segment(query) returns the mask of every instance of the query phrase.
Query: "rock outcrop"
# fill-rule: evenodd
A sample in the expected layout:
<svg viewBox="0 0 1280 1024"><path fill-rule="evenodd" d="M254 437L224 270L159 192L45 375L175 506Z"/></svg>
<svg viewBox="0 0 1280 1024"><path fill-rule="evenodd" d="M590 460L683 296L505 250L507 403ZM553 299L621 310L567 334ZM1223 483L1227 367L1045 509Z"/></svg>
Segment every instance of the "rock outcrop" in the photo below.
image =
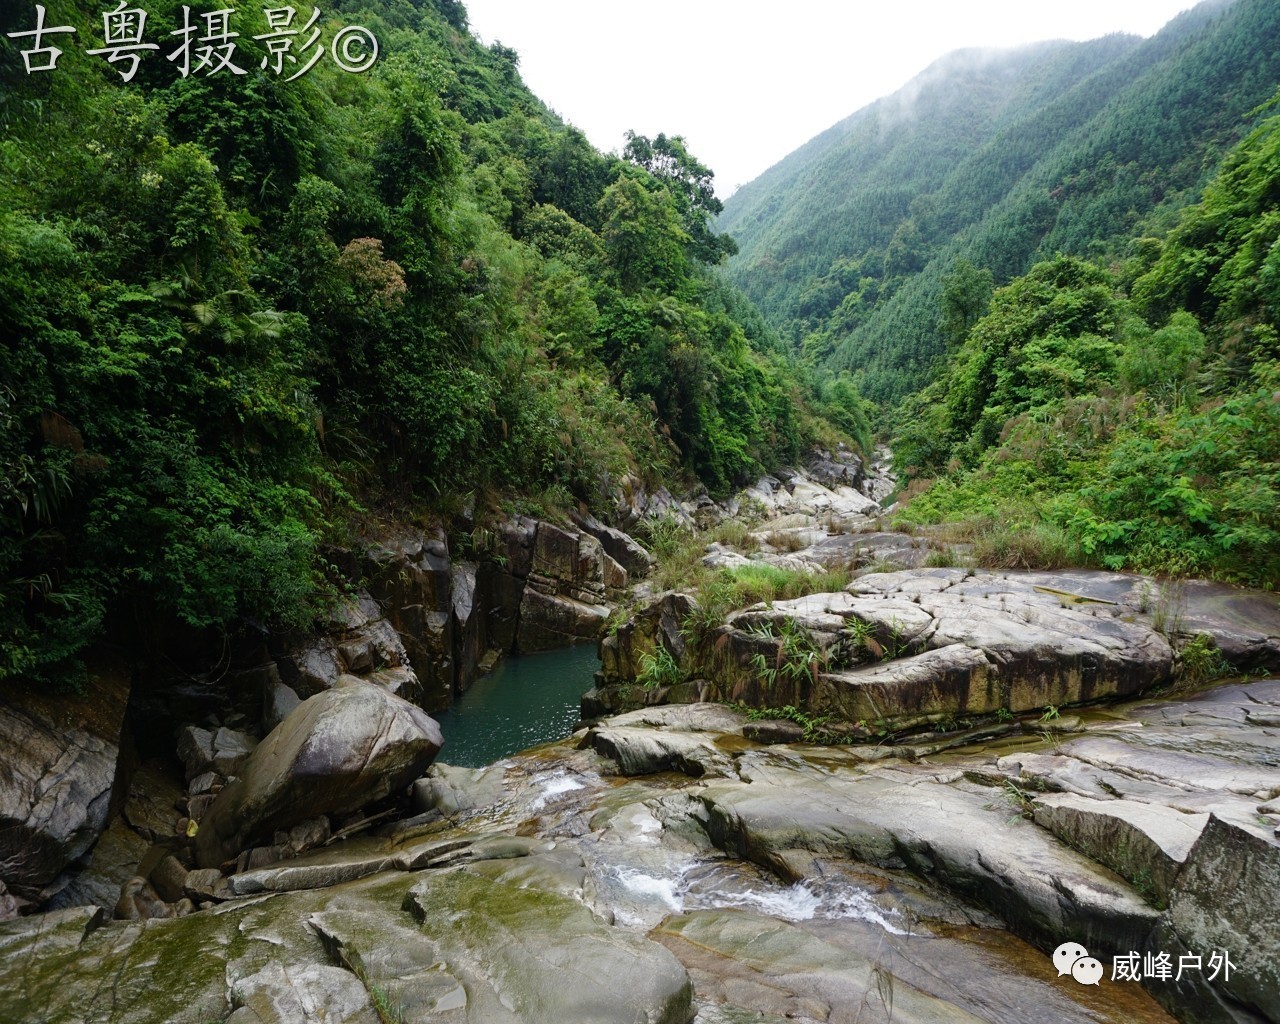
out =
<svg viewBox="0 0 1280 1024"><path fill-rule="evenodd" d="M215 867L273 833L320 814L348 812L382 799L403 788L422 773L443 745L438 726L421 709L373 684L352 677L306 701L258 745L242 767L242 776L218 794L199 826L195 847L200 867Z"/></svg>
<svg viewBox="0 0 1280 1024"><path fill-rule="evenodd" d="M1237 668L1280 667L1280 603L1271 595L1206 584L1180 592L1176 644L1166 634L1169 609L1161 607L1157 581L1098 571L1002 572L942 568L870 574L857 579L845 591L759 605L730 615L724 625L690 644L678 633L694 599L664 596L649 603L601 644L602 682L606 687L633 681L658 644L658 633L683 675L701 685L673 689L662 698L741 701L755 707L792 706L846 725L846 735L877 739L905 731L1029 713L1136 695L1174 679L1182 668L1180 650L1194 629L1202 655L1238 659ZM597 705L608 706L607 694L595 697Z"/></svg>
<svg viewBox="0 0 1280 1024"><path fill-rule="evenodd" d="M128 675L119 667L100 667L90 672L81 692L55 695L44 688L9 681L0 691L0 839L0 880L14 902L43 903L70 880L64 872L93 846L107 826L118 787L126 708L130 689Z"/></svg>
<svg viewBox="0 0 1280 1024"><path fill-rule="evenodd" d="M301 668L282 673L287 683L303 669L330 684L342 672L368 674L368 667L357 667L347 655L353 650L368 654L373 666L408 664L418 684L417 699L428 711L445 708L497 659L513 653L531 653L597 639L610 612L626 590L633 574L642 575L652 565L650 555L630 537L589 517L579 517L580 529L565 528L519 515L493 530L476 533L481 560L454 561L443 535L404 534L367 544L361 567L375 608L386 608L386 620L403 643L404 659L382 657L366 643L321 637L293 659Z"/></svg>

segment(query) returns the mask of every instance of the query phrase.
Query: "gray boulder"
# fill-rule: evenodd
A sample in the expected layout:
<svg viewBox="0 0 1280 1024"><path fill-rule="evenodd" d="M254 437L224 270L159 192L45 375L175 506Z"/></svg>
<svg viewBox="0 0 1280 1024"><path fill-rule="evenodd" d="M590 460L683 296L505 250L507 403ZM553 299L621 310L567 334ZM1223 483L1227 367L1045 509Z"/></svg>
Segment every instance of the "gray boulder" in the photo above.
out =
<svg viewBox="0 0 1280 1024"><path fill-rule="evenodd" d="M654 564L654 558L641 544L628 534L606 525L589 515L583 515L574 517L575 523L584 531L594 537L600 542L608 556L617 562L632 576L639 577L648 573Z"/></svg>
<svg viewBox="0 0 1280 1024"><path fill-rule="evenodd" d="M200 867L217 867L230 857L280 830L325 813L348 813L405 787L429 765L443 743L438 725L424 711L374 684L345 676L336 687L305 701L257 747L242 768L241 778L220 792L202 821L195 842Z"/></svg>
<svg viewBox="0 0 1280 1024"><path fill-rule="evenodd" d="M567 596L542 593L531 585L524 590L516 639L516 647L522 654L555 649L586 641L595 641L602 630L611 610L608 605L587 602Z"/></svg>
<svg viewBox="0 0 1280 1024"><path fill-rule="evenodd" d="M0 689L0 845L0 879L15 897L38 901L60 888L63 871L94 844L107 824L116 782L125 712L129 694L129 679L119 670L92 672L82 692L75 694L50 694L47 689L10 682Z"/></svg>
<svg viewBox="0 0 1280 1024"><path fill-rule="evenodd" d="M1183 951L1204 957L1205 971L1186 973L1180 983L1156 991L1171 1007L1190 1004L1212 1009L1239 1003L1268 1020L1280 1020L1280 922L1276 902L1280 887L1280 844L1212 816L1189 854L1171 894L1167 922L1159 934L1160 946L1180 955ZM1209 956L1226 952L1232 962L1229 979L1220 972L1214 982L1208 982ZM1220 1008L1221 1019L1240 1019L1226 1016L1228 1011ZM1210 1020L1209 1009L1201 1009L1201 1015Z"/></svg>

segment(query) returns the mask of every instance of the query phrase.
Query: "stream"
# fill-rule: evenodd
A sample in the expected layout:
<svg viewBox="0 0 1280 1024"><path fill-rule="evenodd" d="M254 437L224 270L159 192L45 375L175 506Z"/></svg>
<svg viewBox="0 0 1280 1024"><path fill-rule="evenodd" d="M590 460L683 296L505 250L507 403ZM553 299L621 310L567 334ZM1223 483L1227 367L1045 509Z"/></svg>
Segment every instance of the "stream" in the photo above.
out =
<svg viewBox="0 0 1280 1024"><path fill-rule="evenodd" d="M549 652L507 658L490 674L479 679L447 710L435 715L446 741L439 760L458 767L481 767L502 758L540 744L568 737L579 717L580 697L593 686L593 676L599 665L594 644L585 644Z"/></svg>

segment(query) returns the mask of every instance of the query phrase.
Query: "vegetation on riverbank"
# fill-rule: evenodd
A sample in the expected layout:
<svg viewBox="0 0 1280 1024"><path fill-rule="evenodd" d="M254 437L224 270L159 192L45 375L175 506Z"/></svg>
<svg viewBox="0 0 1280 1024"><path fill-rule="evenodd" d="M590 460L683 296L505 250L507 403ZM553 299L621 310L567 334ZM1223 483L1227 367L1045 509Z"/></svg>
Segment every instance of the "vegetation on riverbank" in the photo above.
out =
<svg viewBox="0 0 1280 1024"><path fill-rule="evenodd" d="M1147 572L1208 575L1270 588L1280 579L1280 352L1277 243L1280 239L1280 116L1272 115L1235 148L1198 203L1164 239L1138 239L1128 260L1109 269L1066 256L1043 262L993 295L989 312L975 323L937 378L905 405L895 455L908 478L906 523L971 519L1002 524L1006 532L1054 538L1069 560Z"/></svg>
<svg viewBox="0 0 1280 1024"><path fill-rule="evenodd" d="M20 51L33 9L15 4L0 10L0 397L0 675L60 675L67 660L103 633L159 620L199 630L307 622L328 590L323 548L348 536L351 520L499 506L503 494L547 508L606 508L622 480L702 482L717 493L798 452L815 437L867 433L857 396L806 379L751 305L710 271L734 246L709 226L718 209L710 171L675 137L631 137L621 155L603 156L524 88L514 50L477 42L454 0L340 0L324 7L323 36L359 24L377 35L383 55L368 75L348 75L326 60L290 83L263 69L263 11L236 10L237 58L249 74L180 74L158 54L145 55L131 84L107 61L68 47L54 72L27 74ZM82 0L49 6L50 23L75 26L80 40L101 36L101 10ZM152 5L147 32L164 38L182 9Z"/></svg>

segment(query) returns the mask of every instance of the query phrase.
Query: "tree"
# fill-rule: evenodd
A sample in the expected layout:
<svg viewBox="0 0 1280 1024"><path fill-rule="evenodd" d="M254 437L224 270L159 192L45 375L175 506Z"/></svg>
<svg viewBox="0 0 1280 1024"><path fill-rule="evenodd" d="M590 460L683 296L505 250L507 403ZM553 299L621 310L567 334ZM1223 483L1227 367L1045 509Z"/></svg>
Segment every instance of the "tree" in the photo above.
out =
<svg viewBox="0 0 1280 1024"><path fill-rule="evenodd" d="M968 258L961 257L955 263L952 271L944 277L939 332L949 346L957 346L964 341L973 325L986 314L989 307L993 290L993 275L989 269L976 267Z"/></svg>
<svg viewBox="0 0 1280 1024"><path fill-rule="evenodd" d="M628 130L623 155L625 159L649 172L671 194L685 230L689 236L689 255L698 262L715 265L737 252L737 245L730 236L715 234L710 228L710 221L722 212L724 206L715 195L713 183L714 173L689 153L684 139L679 136L668 137L661 133L653 140Z"/></svg>

